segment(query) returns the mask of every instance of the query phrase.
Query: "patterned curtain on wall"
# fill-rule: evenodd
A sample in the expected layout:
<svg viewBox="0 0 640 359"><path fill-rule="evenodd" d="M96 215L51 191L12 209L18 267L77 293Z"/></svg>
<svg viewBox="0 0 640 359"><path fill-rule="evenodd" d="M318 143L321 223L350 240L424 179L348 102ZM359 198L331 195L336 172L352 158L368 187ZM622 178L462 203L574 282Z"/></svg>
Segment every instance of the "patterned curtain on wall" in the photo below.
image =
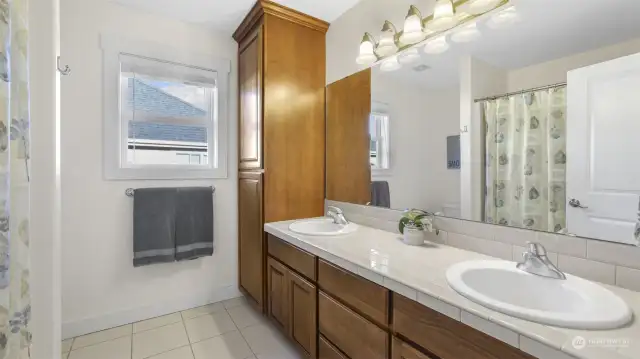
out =
<svg viewBox="0 0 640 359"><path fill-rule="evenodd" d="M2 39L0 63L0 359L20 359L29 358L29 346L31 335L27 328L30 316L29 258L29 98L28 60L27 45L28 32L27 13L28 0L0 0L0 35Z"/></svg>
<svg viewBox="0 0 640 359"><path fill-rule="evenodd" d="M484 103L484 118L486 126L486 176L485 221L489 223L555 232L563 231L566 227L565 197L566 169L566 87L559 87L491 100Z"/></svg>

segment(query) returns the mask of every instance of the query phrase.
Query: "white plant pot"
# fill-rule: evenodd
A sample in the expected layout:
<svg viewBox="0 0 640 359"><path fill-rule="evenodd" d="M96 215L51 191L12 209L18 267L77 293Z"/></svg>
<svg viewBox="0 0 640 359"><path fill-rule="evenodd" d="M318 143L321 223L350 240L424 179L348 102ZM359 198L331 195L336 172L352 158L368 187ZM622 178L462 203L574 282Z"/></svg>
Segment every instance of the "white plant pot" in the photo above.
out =
<svg viewBox="0 0 640 359"><path fill-rule="evenodd" d="M425 235L423 230L408 228L405 227L404 230L403 238L403 242L408 245L417 246L424 245Z"/></svg>

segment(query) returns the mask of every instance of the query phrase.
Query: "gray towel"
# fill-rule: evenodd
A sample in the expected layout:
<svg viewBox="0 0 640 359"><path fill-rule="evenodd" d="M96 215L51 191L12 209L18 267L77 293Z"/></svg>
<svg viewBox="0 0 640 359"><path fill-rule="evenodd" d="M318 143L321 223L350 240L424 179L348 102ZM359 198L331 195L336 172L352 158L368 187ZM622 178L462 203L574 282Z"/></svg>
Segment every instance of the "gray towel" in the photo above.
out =
<svg viewBox="0 0 640 359"><path fill-rule="evenodd" d="M388 182L384 181L373 181L371 184L371 205L379 207L390 208L390 193L389 186Z"/></svg>
<svg viewBox="0 0 640 359"><path fill-rule="evenodd" d="M177 190L176 209L176 260L186 260L198 258L204 256L211 256L213 253L213 204L212 191L211 187L194 187L192 188L180 188Z"/></svg>
<svg viewBox="0 0 640 359"><path fill-rule="evenodd" d="M135 190L134 195L133 226L134 235L133 240L134 253L133 266L137 267L156 263L171 262L175 261L175 214L176 188L148 188Z"/></svg>

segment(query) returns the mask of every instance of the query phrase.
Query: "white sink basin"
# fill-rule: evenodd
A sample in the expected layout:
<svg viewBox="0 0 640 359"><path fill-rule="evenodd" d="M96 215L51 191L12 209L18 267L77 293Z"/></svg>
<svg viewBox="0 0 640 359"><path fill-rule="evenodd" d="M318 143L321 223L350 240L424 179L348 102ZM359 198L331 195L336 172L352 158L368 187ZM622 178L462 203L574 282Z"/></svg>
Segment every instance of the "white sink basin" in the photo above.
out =
<svg viewBox="0 0 640 359"><path fill-rule="evenodd" d="M289 230L300 234L318 236L332 236L349 234L355 232L359 226L353 222L346 225L335 224L331 218L318 218L316 219L309 219L297 221L289 225Z"/></svg>
<svg viewBox="0 0 640 359"><path fill-rule="evenodd" d="M515 263L506 261L483 261L464 262L451 266L447 272L448 283L454 290L469 299L488 308L516 317L544 324L575 329L594 330L614 329L625 325L633 319L632 311L624 301L606 288L592 282L567 274L567 280L552 279L531 274L518 269Z"/></svg>

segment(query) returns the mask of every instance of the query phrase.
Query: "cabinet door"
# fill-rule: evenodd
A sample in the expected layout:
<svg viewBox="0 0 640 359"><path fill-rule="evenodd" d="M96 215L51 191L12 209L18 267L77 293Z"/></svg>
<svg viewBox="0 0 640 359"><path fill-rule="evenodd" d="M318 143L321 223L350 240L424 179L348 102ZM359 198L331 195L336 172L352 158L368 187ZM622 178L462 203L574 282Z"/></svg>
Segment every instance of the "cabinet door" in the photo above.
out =
<svg viewBox="0 0 640 359"><path fill-rule="evenodd" d="M239 169L258 169L262 168L262 96L262 57L263 52L262 35L262 26L240 43L239 52Z"/></svg>
<svg viewBox="0 0 640 359"><path fill-rule="evenodd" d="M263 221L262 174L258 173L239 173L239 237L239 275L240 287L244 289L249 296L262 308L263 303L263 282L264 254Z"/></svg>
<svg viewBox="0 0 640 359"><path fill-rule="evenodd" d="M292 271L289 271L290 280L289 281L289 295L290 321L289 334L293 340L309 354L312 358L316 358L317 336L317 315L316 311L317 295L317 288Z"/></svg>
<svg viewBox="0 0 640 359"><path fill-rule="evenodd" d="M288 297L289 289L289 270L275 259L269 257L267 264L267 291L268 295L267 302L267 314L280 328L283 332L287 333L289 326L289 314L290 314Z"/></svg>
<svg viewBox="0 0 640 359"><path fill-rule="evenodd" d="M320 334L319 341L318 350L319 352L318 359L349 359L329 342L329 341Z"/></svg>

